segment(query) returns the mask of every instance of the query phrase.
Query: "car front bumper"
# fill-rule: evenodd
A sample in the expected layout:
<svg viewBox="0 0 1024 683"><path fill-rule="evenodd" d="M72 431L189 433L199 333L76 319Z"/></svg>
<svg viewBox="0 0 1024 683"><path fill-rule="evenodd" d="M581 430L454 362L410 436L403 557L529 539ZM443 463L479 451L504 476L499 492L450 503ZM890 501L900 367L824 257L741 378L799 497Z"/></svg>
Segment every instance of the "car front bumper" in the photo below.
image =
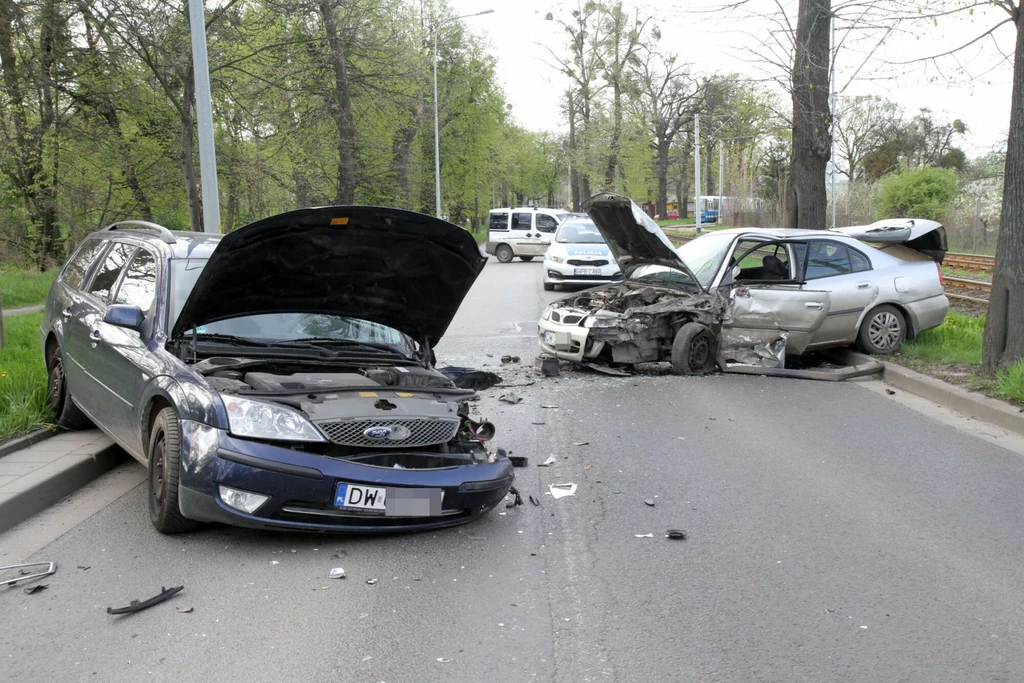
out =
<svg viewBox="0 0 1024 683"><path fill-rule="evenodd" d="M436 469L394 469L357 463L261 442L235 438L226 432L197 422L182 421L182 457L179 496L181 513L191 519L253 528L323 532L372 533L436 529L461 524L477 519L501 502L514 482L513 466L507 458L489 462ZM426 517L393 517L378 513L352 511L333 506L337 487L340 482L390 489L442 489L441 515ZM230 507L219 496L220 485L270 496L252 515Z"/></svg>
<svg viewBox="0 0 1024 683"><path fill-rule="evenodd" d="M577 275L576 270L582 268L587 268L587 266L556 262L549 258L545 258L543 263L544 271L544 283L549 284L566 284L592 286L600 285L622 280L622 274L617 264L612 262L603 266L596 266L592 267L600 270L600 275Z"/></svg>
<svg viewBox="0 0 1024 683"><path fill-rule="evenodd" d="M538 323L538 340L542 351L561 359L576 362L581 362L594 357L601 351L600 347L594 348L592 344L588 349L589 329L576 324L569 324L557 322L547 319L541 319Z"/></svg>

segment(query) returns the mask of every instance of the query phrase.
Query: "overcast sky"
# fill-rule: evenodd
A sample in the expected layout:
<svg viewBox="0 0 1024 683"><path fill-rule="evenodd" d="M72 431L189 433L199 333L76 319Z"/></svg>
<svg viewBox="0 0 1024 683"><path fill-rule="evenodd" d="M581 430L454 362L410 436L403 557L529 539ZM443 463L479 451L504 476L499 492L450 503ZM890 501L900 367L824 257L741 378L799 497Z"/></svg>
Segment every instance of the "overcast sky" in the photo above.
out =
<svg viewBox="0 0 1024 683"><path fill-rule="evenodd" d="M911 116L921 107L931 108L938 120L962 119L971 130L963 143L968 154L978 154L1004 143L1008 128L1012 69L1008 61L1001 59L993 42L987 40L961 55L962 72L953 61L945 60L941 75L935 68L905 67L895 78L874 60L843 93L850 96L870 94L882 95L903 105ZM566 36L557 23L543 20L548 11L559 12L559 4L540 0L450 0L453 10L463 15L491 7L495 13L463 20L467 28L487 41L498 61L498 74L518 123L531 130L562 131L565 127L558 101L567 86L566 80L544 62L552 60L543 45L563 51ZM708 7L713 0L647 0L639 6L661 19L661 50L677 52L698 73L740 73L762 79L766 74L743 55L744 48L756 48L757 39L745 34L765 35L766 24L758 20L695 12L691 8ZM921 27L917 36L891 36L880 52L893 62L940 53L969 40L1006 16L1001 10L992 9L969 18L947 19L928 32ZM868 50L867 42L841 53L838 62L841 87L864 60L859 53ZM999 29L995 40L1012 54L1014 34L1012 24Z"/></svg>

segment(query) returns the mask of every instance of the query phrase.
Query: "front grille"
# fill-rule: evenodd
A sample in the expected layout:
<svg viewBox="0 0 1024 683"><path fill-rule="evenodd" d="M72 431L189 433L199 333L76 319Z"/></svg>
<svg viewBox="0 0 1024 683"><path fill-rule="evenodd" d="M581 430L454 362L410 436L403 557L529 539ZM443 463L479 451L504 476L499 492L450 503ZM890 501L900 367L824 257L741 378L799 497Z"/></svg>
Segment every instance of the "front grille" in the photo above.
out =
<svg viewBox="0 0 1024 683"><path fill-rule="evenodd" d="M598 267L608 265L609 261L607 260L592 260L572 259L568 259L567 264L575 266L583 266Z"/></svg>
<svg viewBox="0 0 1024 683"><path fill-rule="evenodd" d="M434 445L451 441L457 432L459 423L457 419L382 419L376 420L357 419L353 420L317 422L317 425L333 443L341 445L369 447L374 448L396 448L401 447ZM408 430L409 434L406 438L400 439L391 438L369 439L364 432L373 427L387 427L397 431Z"/></svg>
<svg viewBox="0 0 1024 683"><path fill-rule="evenodd" d="M566 324L578 324L583 317L579 315L566 315L562 321Z"/></svg>

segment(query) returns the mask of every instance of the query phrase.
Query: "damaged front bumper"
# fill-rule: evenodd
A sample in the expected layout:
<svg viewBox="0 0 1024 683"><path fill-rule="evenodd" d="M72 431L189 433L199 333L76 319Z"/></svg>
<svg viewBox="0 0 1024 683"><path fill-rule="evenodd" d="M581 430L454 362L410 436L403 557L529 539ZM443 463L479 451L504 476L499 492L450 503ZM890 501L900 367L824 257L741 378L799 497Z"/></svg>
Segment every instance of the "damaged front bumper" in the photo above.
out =
<svg viewBox="0 0 1024 683"><path fill-rule="evenodd" d="M511 487L515 477L512 464L506 456L476 464L462 464L425 469L397 468L365 464L233 437L225 431L192 421L182 421L182 457L179 494L181 514L194 520L254 528L367 533L437 529L473 521L500 503ZM426 516L394 516L382 510L357 510L334 505L340 483L415 494L440 492L440 513ZM251 514L229 506L219 495L220 486L269 497ZM421 454L436 459L443 465L444 454ZM420 454L404 454L410 460Z"/></svg>
<svg viewBox="0 0 1024 683"><path fill-rule="evenodd" d="M590 330L579 323L587 319L586 313L569 314L577 322L571 323L557 322L548 317L542 318L538 323L538 337L541 350L560 359L579 363L598 356L604 344L594 345L588 341Z"/></svg>

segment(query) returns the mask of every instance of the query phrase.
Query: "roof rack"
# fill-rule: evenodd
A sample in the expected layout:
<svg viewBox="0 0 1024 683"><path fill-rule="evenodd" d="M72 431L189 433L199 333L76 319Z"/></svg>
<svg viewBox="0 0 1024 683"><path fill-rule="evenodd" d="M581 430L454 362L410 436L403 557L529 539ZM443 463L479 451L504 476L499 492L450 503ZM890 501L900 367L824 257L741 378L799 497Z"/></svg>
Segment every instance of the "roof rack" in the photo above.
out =
<svg viewBox="0 0 1024 683"><path fill-rule="evenodd" d="M126 220L113 223L102 230L104 231L123 230L141 230L145 231L156 232L162 241L168 244L175 244L176 240L172 232L165 227L148 221L132 220Z"/></svg>

